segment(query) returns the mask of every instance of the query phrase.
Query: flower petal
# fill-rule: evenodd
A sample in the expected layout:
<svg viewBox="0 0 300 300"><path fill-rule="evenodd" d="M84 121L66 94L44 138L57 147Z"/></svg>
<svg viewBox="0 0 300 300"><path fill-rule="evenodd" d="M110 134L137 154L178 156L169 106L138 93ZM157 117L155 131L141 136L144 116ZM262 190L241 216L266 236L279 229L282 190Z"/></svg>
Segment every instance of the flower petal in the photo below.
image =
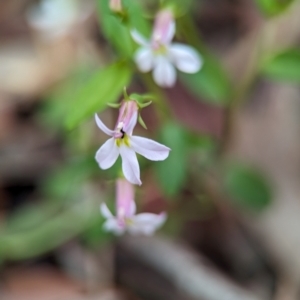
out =
<svg viewBox="0 0 300 300"><path fill-rule="evenodd" d="M171 21L173 22L170 22L168 26L167 31L162 41L165 44L169 44L172 40L174 37L176 29L175 26L175 21Z"/></svg>
<svg viewBox="0 0 300 300"><path fill-rule="evenodd" d="M140 234L151 235L165 222L167 215L164 213L159 214L159 215L151 213L142 213L137 215L136 215L131 218L131 225L128 226L128 231L132 234Z"/></svg>
<svg viewBox="0 0 300 300"><path fill-rule="evenodd" d="M150 139L145 138L137 136L132 136L130 142L131 140L131 145L134 151L150 160L157 161L165 160L168 156L171 149L161 144Z"/></svg>
<svg viewBox="0 0 300 300"><path fill-rule="evenodd" d="M202 58L201 57L197 51L193 48L189 46L183 44L177 43L175 43L169 46L169 54L172 61L179 70L186 73L194 73L198 72L201 68L203 64Z"/></svg>
<svg viewBox="0 0 300 300"><path fill-rule="evenodd" d="M133 39L136 43L142 46L144 46L144 47L149 45L149 44L146 38L142 35L135 29L132 29L130 32Z"/></svg>
<svg viewBox="0 0 300 300"><path fill-rule="evenodd" d="M173 87L176 81L176 73L175 69L171 63L170 63L166 57L162 56L158 56L155 60L155 65L153 73L153 77L155 82L160 86L165 87Z"/></svg>
<svg viewBox="0 0 300 300"><path fill-rule="evenodd" d="M135 54L134 57L135 63L137 64L138 68L141 72L146 72L150 71L153 67L153 55L152 50L148 47L143 47L139 49L138 49Z"/></svg>
<svg viewBox="0 0 300 300"><path fill-rule="evenodd" d="M136 212L136 204L134 200L131 201L130 210L130 216L134 216Z"/></svg>
<svg viewBox="0 0 300 300"><path fill-rule="evenodd" d="M116 146L114 138L110 138L103 144L97 152L95 158L99 165L101 169L107 169L111 167L116 161L118 157L119 153L118 147Z"/></svg>
<svg viewBox="0 0 300 300"><path fill-rule="evenodd" d="M140 171L138 161L135 153L134 150L126 146L123 145L119 147L120 154L122 158L122 168L124 175L127 180L133 184L136 184L141 185L142 183L140 179Z"/></svg>
<svg viewBox="0 0 300 300"><path fill-rule="evenodd" d="M106 218L107 219L113 218L113 215L112 214L105 203L101 203L100 208L100 209L102 216Z"/></svg>
<svg viewBox="0 0 300 300"><path fill-rule="evenodd" d="M111 218L104 222L103 227L104 230L106 231L110 231L118 235L120 235L124 233L125 229L124 227L120 226L118 220L115 218Z"/></svg>
<svg viewBox="0 0 300 300"><path fill-rule="evenodd" d="M108 128L106 126L101 120L98 116L99 115L95 114L95 120L97 124L98 127L105 133L110 136L113 136L114 132L115 131L111 130Z"/></svg>
<svg viewBox="0 0 300 300"><path fill-rule="evenodd" d="M129 123L124 125L123 130L126 134L131 136L134 128L136 125L138 118L138 111L137 111L133 113L129 121Z"/></svg>

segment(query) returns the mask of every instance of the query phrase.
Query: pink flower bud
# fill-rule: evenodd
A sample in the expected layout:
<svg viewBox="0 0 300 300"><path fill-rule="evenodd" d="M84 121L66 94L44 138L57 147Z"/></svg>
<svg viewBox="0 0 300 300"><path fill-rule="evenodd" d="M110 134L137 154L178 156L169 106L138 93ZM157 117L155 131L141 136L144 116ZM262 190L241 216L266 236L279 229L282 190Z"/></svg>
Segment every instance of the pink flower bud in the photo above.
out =
<svg viewBox="0 0 300 300"><path fill-rule="evenodd" d="M114 12L121 12L122 10L122 1L120 0L110 0L109 5L110 9Z"/></svg>
<svg viewBox="0 0 300 300"><path fill-rule="evenodd" d="M132 210L132 204L134 200L134 188L132 184L128 182L125 178L121 178L123 179L118 179L116 183L116 196L117 212L117 216L119 220L121 220L125 218L130 218L134 213Z"/></svg>
<svg viewBox="0 0 300 300"><path fill-rule="evenodd" d="M133 130L137 122L138 114L138 106L136 102L132 100L124 100L119 110L119 114L117 122L115 128L115 133L114 138L119 138L124 136L124 134L131 135L132 135Z"/></svg>
<svg viewBox="0 0 300 300"><path fill-rule="evenodd" d="M174 36L175 32L175 23L172 11L168 9L167 9L160 11L156 16L152 37L152 47L157 47L161 45L166 45L170 43Z"/></svg>

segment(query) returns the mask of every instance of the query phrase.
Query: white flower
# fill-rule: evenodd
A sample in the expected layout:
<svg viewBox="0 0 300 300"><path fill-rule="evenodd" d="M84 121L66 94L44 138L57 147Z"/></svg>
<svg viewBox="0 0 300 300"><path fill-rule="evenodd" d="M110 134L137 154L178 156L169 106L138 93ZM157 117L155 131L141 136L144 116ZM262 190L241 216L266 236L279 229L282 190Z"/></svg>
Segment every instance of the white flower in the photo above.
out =
<svg viewBox="0 0 300 300"><path fill-rule="evenodd" d="M131 100L129 101L124 101L120 109L119 117L116 125L115 130L109 130L95 113L95 119L98 126L103 132L112 137L103 144L97 152L95 157L101 169L109 169L116 161L119 155L121 155L122 161L122 169L125 177L130 183L141 185L140 174L140 170L136 154L137 153L145 157L150 160L159 161L166 159L169 154L170 148L169 148L150 139L137 136L132 136L132 132L137 122L138 114L138 108L136 102Z"/></svg>
<svg viewBox="0 0 300 300"><path fill-rule="evenodd" d="M134 193L133 186L128 182L124 179L117 179L117 194L116 217L112 215L112 214L105 203L101 203L100 210L103 216L107 219L102 227L107 231L111 231L118 235L120 235L127 231L131 234L138 234L151 235L164 223L166 219L166 215L164 212L160 214L146 213L136 214L136 205L133 199Z"/></svg>
<svg viewBox="0 0 300 300"><path fill-rule="evenodd" d="M134 56L134 59L138 67L141 72L147 72L153 69L153 76L154 80L159 86L166 87L173 87L176 81L176 71L174 66L179 70L186 73L197 73L201 68L203 63L202 59L196 50L190 46L179 43L171 43L172 40L175 34L175 22L171 11L166 9L158 13L154 26L152 36L150 41L148 41L135 29L131 31L132 38L142 47L137 50Z"/></svg>
<svg viewBox="0 0 300 300"><path fill-rule="evenodd" d="M91 5L87 0L86 3L84 3L78 0L41 0L40 2L30 8L27 13L27 19L31 27L32 27L45 35L45 37L50 39L64 36L78 23L80 23L86 19L90 14L92 12Z"/></svg>

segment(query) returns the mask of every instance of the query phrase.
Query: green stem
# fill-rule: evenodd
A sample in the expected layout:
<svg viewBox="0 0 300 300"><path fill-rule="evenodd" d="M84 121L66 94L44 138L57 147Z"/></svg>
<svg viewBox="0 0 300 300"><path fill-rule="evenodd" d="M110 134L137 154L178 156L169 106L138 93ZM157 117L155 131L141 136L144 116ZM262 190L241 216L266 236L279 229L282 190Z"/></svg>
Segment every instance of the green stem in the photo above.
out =
<svg viewBox="0 0 300 300"><path fill-rule="evenodd" d="M171 113L169 107L167 103L167 100L165 95L161 88L158 87L153 81L150 74L143 74L142 73L141 78L146 88L152 93L156 96L153 100L153 103L156 104L155 106L158 116L162 121L165 120L169 120L171 117Z"/></svg>

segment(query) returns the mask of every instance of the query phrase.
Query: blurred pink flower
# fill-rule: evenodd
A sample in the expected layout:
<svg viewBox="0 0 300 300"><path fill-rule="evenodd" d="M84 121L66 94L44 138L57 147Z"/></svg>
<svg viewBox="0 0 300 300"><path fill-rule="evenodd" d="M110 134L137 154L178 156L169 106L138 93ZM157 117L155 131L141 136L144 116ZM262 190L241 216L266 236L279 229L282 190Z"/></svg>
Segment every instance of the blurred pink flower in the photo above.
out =
<svg viewBox="0 0 300 300"><path fill-rule="evenodd" d="M135 61L138 67L141 72L147 72L153 69L153 76L154 80L159 86L166 87L173 87L176 81L176 71L174 66L181 71L187 73L197 73L201 68L203 63L201 57L195 49L187 45L179 43L171 43L172 40L175 34L175 23L172 12L171 10L166 9L161 11L157 14L152 34L151 40L147 41L137 30L133 29L131 32L132 38L142 47L137 50L134 56Z"/></svg>
<svg viewBox="0 0 300 300"><path fill-rule="evenodd" d="M100 210L102 214L106 219L103 228L107 231L111 231L118 235L120 235L127 231L131 234L138 234L151 235L165 222L166 218L166 214L164 213L159 214L147 213L136 214L136 205L134 201L134 187L127 180L123 179L117 179L116 198L116 217L112 215L112 214L105 203L101 203Z"/></svg>
<svg viewBox="0 0 300 300"><path fill-rule="evenodd" d="M150 160L157 161L163 160L167 158L171 149L150 139L132 135L133 130L137 122L138 114L138 107L135 101L130 100L128 101L124 101L120 108L119 115L115 129L113 130L108 129L95 113L95 119L98 126L103 132L112 137L103 144L97 152L95 158L101 169L109 169L116 161L120 153L122 160L122 169L125 177L130 183L141 185L142 183L140 179L140 170L136 154L137 153L145 157Z"/></svg>

